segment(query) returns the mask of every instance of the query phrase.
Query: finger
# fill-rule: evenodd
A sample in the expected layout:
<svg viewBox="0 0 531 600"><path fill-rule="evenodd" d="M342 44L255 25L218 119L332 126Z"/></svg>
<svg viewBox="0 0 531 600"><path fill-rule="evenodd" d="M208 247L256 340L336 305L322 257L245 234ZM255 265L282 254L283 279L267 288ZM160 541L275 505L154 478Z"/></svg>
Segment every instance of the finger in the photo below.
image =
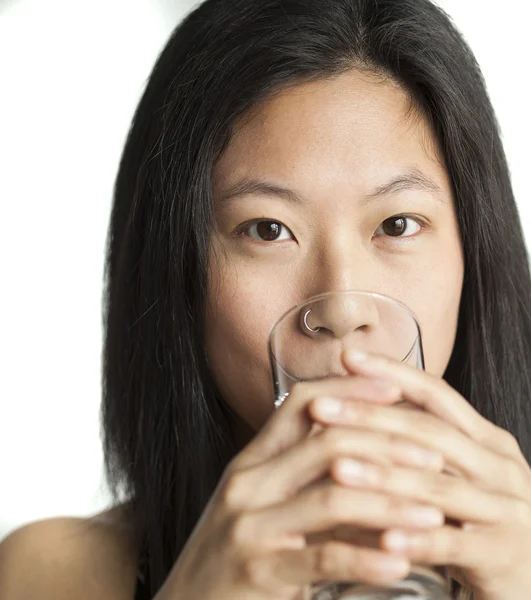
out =
<svg viewBox="0 0 531 600"><path fill-rule="evenodd" d="M364 464L357 463L353 471L347 459L340 459L334 466L331 472L338 482L355 487L386 493L390 495L403 497L419 503L437 507L448 517L460 522L467 522L489 524L498 524L531 521L531 513L528 502L507 495L485 491L464 479L442 473L423 471L396 466L388 467L369 465L371 472L370 480L354 475L365 468Z"/></svg>
<svg viewBox="0 0 531 600"><path fill-rule="evenodd" d="M383 465L393 464L426 469L442 470L443 462L441 455L414 444L406 439L392 435L364 430L354 430L335 427L324 429L313 437L307 438L285 452L247 471L247 491L242 490L247 504L254 498L252 508L256 508L281 501L294 495L301 489L310 483L330 474L330 470L334 462L343 456L365 460L366 466L363 476L371 480L371 466L368 461Z"/></svg>
<svg viewBox="0 0 531 600"><path fill-rule="evenodd" d="M361 401L381 403L393 403L399 398L400 390L393 384L373 380L359 376L349 376L333 378L314 382L305 382L296 384L281 407L273 413L262 429L235 461L237 468L245 468L256 465L277 455L295 444L308 435L314 422L309 416L307 408L312 398L328 396L357 399Z"/></svg>
<svg viewBox="0 0 531 600"><path fill-rule="evenodd" d="M395 554L406 556L413 562L429 565L444 565L470 569L479 568L485 569L492 561L493 555L492 548L498 548L499 544L494 533L494 529L490 532L484 528L465 529L447 526L420 533L400 529L387 531L382 535L381 548ZM499 553L495 552L494 556L499 560Z"/></svg>
<svg viewBox="0 0 531 600"><path fill-rule="evenodd" d="M332 529L340 525L350 525L370 529L385 529L397 527L406 527L411 529L436 527L442 525L444 521L443 513L439 509L406 499L368 490L358 490L342 487L330 481L327 481L305 489L295 498L251 513L253 532L263 539L277 539L292 535L313 533Z"/></svg>
<svg viewBox="0 0 531 600"><path fill-rule="evenodd" d="M344 363L350 372L367 376L380 377L398 385L402 389L405 399L446 421L473 439L482 440L489 437L493 430L494 425L477 412L462 396L442 379L435 378L424 371L411 366L388 359L382 356L366 355L362 353L346 352L343 357Z"/></svg>
<svg viewBox="0 0 531 600"><path fill-rule="evenodd" d="M526 468L529 477L531 478L531 470L523 453L515 437L503 428L497 426L478 413L465 398L441 378L436 378L420 369L379 356L364 355L363 353L345 353L343 357L344 363L349 372L376 377L400 385L407 400L453 425L484 446L498 453L515 459Z"/></svg>
<svg viewBox="0 0 531 600"><path fill-rule="evenodd" d="M338 542L326 542L322 544L309 546L301 550L285 550L270 554L268 560L267 574L271 577L275 577L288 584L297 585L302 585L317 581L350 581L378 585L385 585L406 577L410 569L410 563L406 558L389 554L380 550L361 548Z"/></svg>
<svg viewBox="0 0 531 600"><path fill-rule="evenodd" d="M342 410L335 416L329 416L326 412L322 413L320 409L320 398L311 404L310 412L314 418L329 426L333 425L377 431L405 438L418 445L436 451L443 456L445 463L464 476L488 489L503 491L521 498L529 496L531 485L528 469L520 463L483 446L446 422L424 411L410 411L396 406L378 406L364 402L341 400Z"/></svg>

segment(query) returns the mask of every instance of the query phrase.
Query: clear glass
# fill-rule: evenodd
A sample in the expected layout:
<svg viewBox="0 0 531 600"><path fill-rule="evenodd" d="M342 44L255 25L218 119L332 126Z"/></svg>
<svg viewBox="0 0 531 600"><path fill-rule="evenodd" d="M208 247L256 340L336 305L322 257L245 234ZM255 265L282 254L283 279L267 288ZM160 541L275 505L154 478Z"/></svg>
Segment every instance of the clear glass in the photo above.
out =
<svg viewBox="0 0 531 600"><path fill-rule="evenodd" d="M341 353L346 350L356 350L380 355L424 369L424 362L420 327L413 313L404 305L396 300L380 294L358 291L329 292L314 297L294 307L284 314L272 329L269 339L269 351L273 375L276 407L281 405L296 382L317 380L329 377L348 375L341 361ZM304 591L303 598L310 600L391 600L450 600L445 580L437 570L427 567L415 566L406 580L386 586L377 586L351 582L317 582Z"/></svg>

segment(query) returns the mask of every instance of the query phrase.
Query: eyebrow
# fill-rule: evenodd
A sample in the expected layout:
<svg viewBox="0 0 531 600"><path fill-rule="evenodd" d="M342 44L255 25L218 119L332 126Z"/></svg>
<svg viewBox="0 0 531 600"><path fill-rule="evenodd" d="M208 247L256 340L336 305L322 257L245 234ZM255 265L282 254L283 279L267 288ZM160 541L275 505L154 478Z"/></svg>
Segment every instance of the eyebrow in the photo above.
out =
<svg viewBox="0 0 531 600"><path fill-rule="evenodd" d="M391 196L405 191L414 190L426 191L444 203L444 197L442 189L432 180L415 167L397 176L388 182L378 187L365 197L367 202L378 199ZM253 178L244 178L231 186L221 194L220 201L224 203L232 198L250 195L275 196L294 204L304 204L304 198L293 190L275 184L265 180Z"/></svg>
<svg viewBox="0 0 531 600"><path fill-rule="evenodd" d="M385 196L389 196L395 194L405 191L414 190L418 190L425 191L433 195L439 200L444 201L444 195L440 186L415 167L405 173L394 178L389 182L379 187L372 193L366 197L368 201Z"/></svg>

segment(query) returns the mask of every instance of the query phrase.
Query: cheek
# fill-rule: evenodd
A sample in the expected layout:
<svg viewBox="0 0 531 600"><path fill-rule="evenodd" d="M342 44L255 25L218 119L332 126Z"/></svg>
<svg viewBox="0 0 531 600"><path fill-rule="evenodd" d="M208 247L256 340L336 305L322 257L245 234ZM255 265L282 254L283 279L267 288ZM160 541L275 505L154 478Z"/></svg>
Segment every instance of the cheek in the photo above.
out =
<svg viewBox="0 0 531 600"><path fill-rule="evenodd" d="M267 343L270 330L283 312L282 300L278 290L271 290L269 277L255 276L248 270L224 264L218 259L210 272L209 291L209 308L206 315L206 335L205 342L210 368L224 401L253 429L258 430L273 410L274 394L270 369Z"/></svg>
<svg viewBox="0 0 531 600"><path fill-rule="evenodd" d="M463 280L463 268L461 256L457 255L455 259L435 264L427 271L418 287L418 293L411 299L410 306L417 316L421 325L426 371L442 378L448 364L454 346L457 329L460 302Z"/></svg>

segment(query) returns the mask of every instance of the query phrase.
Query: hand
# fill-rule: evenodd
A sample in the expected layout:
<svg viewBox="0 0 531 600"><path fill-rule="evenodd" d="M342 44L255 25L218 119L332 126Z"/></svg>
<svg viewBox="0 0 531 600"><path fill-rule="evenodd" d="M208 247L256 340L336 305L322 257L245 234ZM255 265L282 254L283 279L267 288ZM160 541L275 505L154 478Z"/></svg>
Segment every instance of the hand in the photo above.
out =
<svg viewBox="0 0 531 600"><path fill-rule="evenodd" d="M341 525L368 530L394 529L406 523L412 529L421 530L440 526L443 522L442 512L424 504L385 492L351 488L337 483L328 476L342 458L354 457L363 461L378 458L380 465L393 464L414 469L441 470L443 462L440 455L397 436L368 431L360 432L335 427L313 431L314 424L308 413L308 404L315 398L329 396L369 403L395 403L400 397L400 388L361 377L342 377L295 386L282 408L275 412L255 439L232 461L156 600L174 600L178 598L269 600L291 600L297 597L302 585L321 580L348 580L372 583L384 583L405 577L411 567L408 559L379 548L369 548L339 539L333 540L316 537L315 544L308 541L315 534L334 530Z"/></svg>
<svg viewBox="0 0 531 600"><path fill-rule="evenodd" d="M405 438L441 453L450 472L457 473L457 477L445 472L431 472L400 467L370 467L371 478L370 482L359 475L349 478L341 463L334 473L335 479L356 489L368 489L406 498L439 507L449 519L462 523L460 527L448 525L425 532L412 532L404 528L389 528L381 537L381 548L409 558L413 563L453 566L452 575L474 592L474 600L524 600L531 597L531 471L513 436L482 417L452 388L445 382L417 369L378 357L348 356L343 359L350 372L386 381L400 387L404 399L426 411L410 411L394 406L377 406L357 401L340 401L341 410L334 417L321 412L327 403L312 402L310 409L312 416L324 426L353 427L357 431L373 431Z"/></svg>

